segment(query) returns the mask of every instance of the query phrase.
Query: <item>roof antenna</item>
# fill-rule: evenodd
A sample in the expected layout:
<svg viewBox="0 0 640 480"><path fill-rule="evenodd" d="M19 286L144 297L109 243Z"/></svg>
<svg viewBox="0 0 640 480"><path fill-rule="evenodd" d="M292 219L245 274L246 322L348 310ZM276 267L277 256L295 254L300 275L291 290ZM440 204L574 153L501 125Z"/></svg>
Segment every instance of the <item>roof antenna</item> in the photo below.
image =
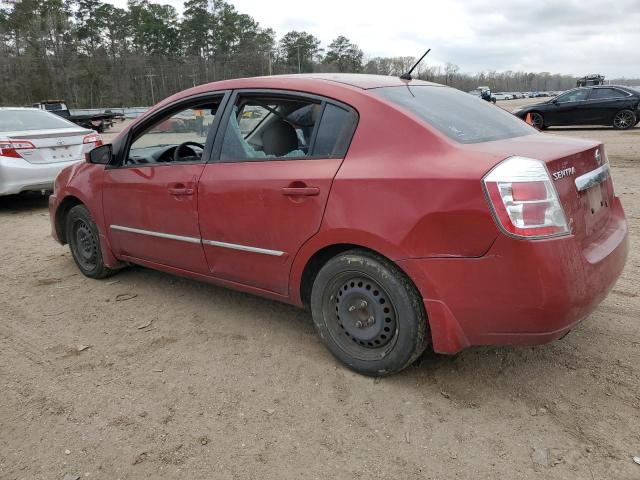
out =
<svg viewBox="0 0 640 480"><path fill-rule="evenodd" d="M411 68L409 71L401 75L399 78L403 80L408 80L408 81L412 80L412 78L411 74L413 71L426 56L430 51L430 47Z"/></svg>

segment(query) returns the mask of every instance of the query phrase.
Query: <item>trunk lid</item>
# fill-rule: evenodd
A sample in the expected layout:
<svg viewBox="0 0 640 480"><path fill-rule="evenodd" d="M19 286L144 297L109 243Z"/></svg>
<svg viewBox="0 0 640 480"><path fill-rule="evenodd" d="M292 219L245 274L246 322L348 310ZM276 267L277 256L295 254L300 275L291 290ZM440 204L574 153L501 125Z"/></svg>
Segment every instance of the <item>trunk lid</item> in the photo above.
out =
<svg viewBox="0 0 640 480"><path fill-rule="evenodd" d="M608 164L603 145L599 142L555 136L551 134L535 134L510 139L473 145L474 150L481 151L495 155L501 160L516 155L544 161L564 209L571 232L584 249L604 234L610 216L610 210L614 197L613 183L608 171ZM576 184L576 179L589 173L595 180L580 191ZM596 173L603 173L597 177Z"/></svg>
<svg viewBox="0 0 640 480"><path fill-rule="evenodd" d="M60 129L52 129L32 131L25 131L9 132L5 134L9 140L24 141L32 142L36 149L23 149L19 150L20 156L30 163L37 164L43 164L65 162L76 160L83 160L85 152L89 151L94 145L93 143L85 144L83 142L85 136L95 132L86 129L78 128L64 128Z"/></svg>

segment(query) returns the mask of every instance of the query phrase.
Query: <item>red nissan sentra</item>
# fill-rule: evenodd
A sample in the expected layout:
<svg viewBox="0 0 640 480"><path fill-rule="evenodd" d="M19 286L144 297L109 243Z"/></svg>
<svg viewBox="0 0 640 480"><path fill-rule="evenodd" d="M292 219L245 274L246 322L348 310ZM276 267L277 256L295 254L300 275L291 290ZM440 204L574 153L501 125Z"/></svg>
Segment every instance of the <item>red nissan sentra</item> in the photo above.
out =
<svg viewBox="0 0 640 480"><path fill-rule="evenodd" d="M472 345L535 345L560 338L597 308L623 270L628 250L626 219L619 199L615 195L608 161L602 143L544 135L510 114L468 94L433 83L380 76L315 74L229 80L195 87L164 100L141 117L109 144L92 150L86 162L69 167L58 176L49 204L55 239L69 245L78 268L89 278L104 278L126 265L135 264L210 282L309 308L321 340L339 360L359 373L378 376L397 372L409 365L429 346L439 353L454 353ZM175 129L161 128L169 124L181 125Z"/></svg>

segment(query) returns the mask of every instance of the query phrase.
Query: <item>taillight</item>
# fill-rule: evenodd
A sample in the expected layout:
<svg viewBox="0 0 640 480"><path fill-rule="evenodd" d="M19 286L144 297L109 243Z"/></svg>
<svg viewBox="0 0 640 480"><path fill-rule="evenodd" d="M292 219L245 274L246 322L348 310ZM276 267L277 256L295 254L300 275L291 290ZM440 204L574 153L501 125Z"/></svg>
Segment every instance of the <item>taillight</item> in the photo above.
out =
<svg viewBox="0 0 640 480"><path fill-rule="evenodd" d="M33 149L37 148L29 141L20 140L22 141L7 140L9 141L0 141L0 156L10 157L15 158L22 158L22 157L17 150Z"/></svg>
<svg viewBox="0 0 640 480"><path fill-rule="evenodd" d="M88 144L92 143L95 144L95 147L101 146L103 144L101 135L99 134L90 134L83 137L83 144Z"/></svg>
<svg viewBox="0 0 640 480"><path fill-rule="evenodd" d="M506 159L490 171L483 179L483 185L497 223L507 234L521 238L541 238L568 234L570 232L564 211L545 165L542 161L529 158L515 156Z"/></svg>

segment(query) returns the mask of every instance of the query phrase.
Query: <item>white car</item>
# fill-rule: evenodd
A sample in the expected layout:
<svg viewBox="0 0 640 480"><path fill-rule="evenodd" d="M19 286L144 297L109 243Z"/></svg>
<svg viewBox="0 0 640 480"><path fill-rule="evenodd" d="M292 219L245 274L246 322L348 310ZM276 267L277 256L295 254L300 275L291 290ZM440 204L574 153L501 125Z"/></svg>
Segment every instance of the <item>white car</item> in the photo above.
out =
<svg viewBox="0 0 640 480"><path fill-rule="evenodd" d="M80 127L54 114L42 110L31 108L6 107L0 109L0 195L15 194L26 191L46 191L52 189L55 178L62 169L74 163L84 160L84 154L103 143L101 136L94 131Z"/></svg>

